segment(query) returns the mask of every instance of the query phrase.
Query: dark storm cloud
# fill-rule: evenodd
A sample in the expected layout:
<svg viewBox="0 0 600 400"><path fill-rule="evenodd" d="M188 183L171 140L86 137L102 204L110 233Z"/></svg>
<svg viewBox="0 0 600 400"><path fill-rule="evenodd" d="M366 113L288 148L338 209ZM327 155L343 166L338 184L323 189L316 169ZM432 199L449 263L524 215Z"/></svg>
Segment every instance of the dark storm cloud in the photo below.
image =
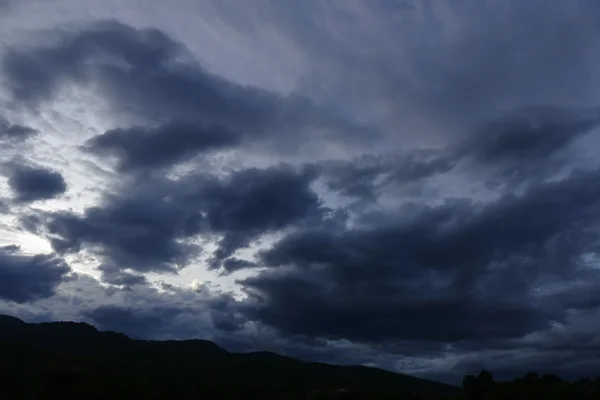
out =
<svg viewBox="0 0 600 400"><path fill-rule="evenodd" d="M98 267L98 270L102 272L101 281L110 284L128 287L133 285L146 284L147 282L146 278L142 275L132 274L124 271L118 267L114 265L108 264L103 264Z"/></svg>
<svg viewBox="0 0 600 400"><path fill-rule="evenodd" d="M117 22L96 22L79 30L73 29L46 33L50 42L35 48L13 49L4 55L3 70L9 80L9 88L19 101L34 102L52 98L62 85L69 82L87 83L97 80L104 95L108 96L118 108L140 112L146 117L165 116L169 119L174 116L186 117L195 116L210 124L224 122L242 127L253 127L264 124L276 107L277 98L263 91L236 85L196 67L181 62L182 57L188 57L185 47L157 29L149 28L139 30Z"/></svg>
<svg viewBox="0 0 600 400"><path fill-rule="evenodd" d="M373 200L390 185L401 186L423 181L430 177L448 172L454 168L456 161L453 156L439 151L429 150L415 150L400 154L387 155L373 154L366 154L349 161L328 161L321 164L325 181L330 190L336 191L345 196L359 198L367 200Z"/></svg>
<svg viewBox="0 0 600 400"><path fill-rule="evenodd" d="M586 133L600 124L600 108L588 109L572 108L553 106L531 106L517 109L509 113L503 118L495 118L476 132L467 146L466 153L475 157L479 162L487 162L506 161L517 162L520 158L538 161L555 153L565 148L581 135Z"/></svg>
<svg viewBox="0 0 600 400"><path fill-rule="evenodd" d="M183 266L200 251L197 245L183 243L177 240L189 238L200 231L197 223L202 217L179 204L173 204L164 197L166 193L145 188L135 193L136 188L132 187L129 193L125 193L121 196L107 196L104 204L86 209L82 215L65 212L56 212L51 214L46 221L53 248L59 252L78 252L86 247L103 256L106 260L120 266L144 272L150 271L175 272L177 268Z"/></svg>
<svg viewBox="0 0 600 400"><path fill-rule="evenodd" d="M238 270L257 267L259 265L254 262L233 257L223 260L222 266L227 274Z"/></svg>
<svg viewBox="0 0 600 400"><path fill-rule="evenodd" d="M60 252L76 252L86 247L96 251L121 268L131 268L138 271L153 271L173 272L186 265L200 254L201 248L192 242L185 241L202 234L222 237L213 256L213 267L220 267L220 262L265 233L274 232L304 220L320 220L329 211L322 207L319 197L312 191L310 184L317 177L314 168L296 168L285 164L264 169L255 168L236 171L221 179L214 176L193 174L176 179L157 178L123 183L126 190L119 189L119 194L107 195L99 206L87 208L82 215L65 212L56 212L48 214L45 221L27 219L30 230L39 230L39 225L45 223L54 249Z"/></svg>
<svg viewBox="0 0 600 400"><path fill-rule="evenodd" d="M4 119L0 118L0 140L4 141L15 142L20 142L35 136L39 134L39 132L33 128L17 124L12 124Z"/></svg>
<svg viewBox="0 0 600 400"><path fill-rule="evenodd" d="M100 155L109 154L117 156L119 163L118 168L123 171L169 166L179 161L183 161L201 153L233 145L239 143L239 136L222 128L214 127L208 128L186 123L172 123L162 125L156 128L137 127L113 129L91 139L87 146L89 150Z"/></svg>
<svg viewBox="0 0 600 400"><path fill-rule="evenodd" d="M145 124L188 124L187 134L178 132L197 150L235 144L238 132L254 135L254 139L269 137L261 145L295 151L313 135L314 127L332 128L345 136L347 142L366 133L364 128L349 123L328 110L316 108L309 100L296 95L284 96L257 88L240 85L210 73L197 64L182 44L176 42L161 31L152 28L136 29L117 22L98 22L80 29L66 28L45 33L45 38L34 46L8 49L2 60L2 70L14 99L21 104L33 105L52 99L66 83L91 84L106 97L118 115L129 114L136 120L142 118ZM146 138L152 142L134 152L131 143L136 128L125 128L123 133L112 133L107 137L98 140L101 148L121 149L129 162L149 162L150 147L159 143L169 143L164 151L169 155L157 156L162 162L177 161L181 156L190 154L191 150L185 152L159 128L150 129ZM216 125L226 133L220 135L208 128ZM320 140L329 135L322 132L314 133ZM371 129L370 138L375 134Z"/></svg>
<svg viewBox="0 0 600 400"><path fill-rule="evenodd" d="M298 223L309 217L321 217L326 211L322 206L319 196L309 187L318 174L310 167L298 169L284 164L264 169L255 168L238 171L223 181L216 181L202 192L202 200L207 217L206 220L211 231L224 234L214 255L216 262L233 255L235 251L248 245L252 239L264 233L273 232Z"/></svg>
<svg viewBox="0 0 600 400"><path fill-rule="evenodd" d="M548 327L551 320L563 320L567 304L535 296L532 288L549 283L598 278L597 270L585 268L584 256L598 253L599 195L598 172L577 172L563 181L534 185L521 196L507 195L489 204L478 204L468 200L453 200L439 206L404 206L397 215L384 215L368 228L328 232L309 230L287 236L262 254L262 261L273 268L241 282L255 299L255 309L248 304L248 314L285 332L363 341L375 341L394 338L416 340L450 341L516 337Z"/></svg>
<svg viewBox="0 0 600 400"><path fill-rule="evenodd" d="M61 259L45 255L24 255L20 253L18 247L6 246L0 250L0 299L11 301L17 303L26 303L54 296L56 288L66 277L71 270Z"/></svg>
<svg viewBox="0 0 600 400"><path fill-rule="evenodd" d="M593 131L600 123L600 110L596 108L582 108L551 106L530 106L516 109L481 125L464 144L457 148L457 157L467 158L477 166L496 168L493 179L513 183L520 183L532 179L539 179L557 172L560 168L570 164L575 156L568 152L570 146L583 136Z"/></svg>
<svg viewBox="0 0 600 400"><path fill-rule="evenodd" d="M12 170L9 178L8 183L18 202L30 202L55 198L66 192L67 188L67 184L62 176L59 172L41 167L30 166L26 165L15 164L11 166Z"/></svg>

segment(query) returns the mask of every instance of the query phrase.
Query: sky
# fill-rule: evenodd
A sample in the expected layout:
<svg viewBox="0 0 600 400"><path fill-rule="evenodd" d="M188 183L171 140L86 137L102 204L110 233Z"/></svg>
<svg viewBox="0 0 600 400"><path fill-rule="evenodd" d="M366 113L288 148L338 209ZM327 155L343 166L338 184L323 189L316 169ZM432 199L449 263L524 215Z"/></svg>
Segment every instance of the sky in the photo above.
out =
<svg viewBox="0 0 600 400"><path fill-rule="evenodd" d="M75 320L143 339L209 339L232 351L268 350L310 361L367 365L452 383L485 367L501 380L529 372L556 373L568 378L598 374L600 348L600 6L595 0L301 0L174 0L168 3L161 0L0 0L0 311L31 322Z"/></svg>

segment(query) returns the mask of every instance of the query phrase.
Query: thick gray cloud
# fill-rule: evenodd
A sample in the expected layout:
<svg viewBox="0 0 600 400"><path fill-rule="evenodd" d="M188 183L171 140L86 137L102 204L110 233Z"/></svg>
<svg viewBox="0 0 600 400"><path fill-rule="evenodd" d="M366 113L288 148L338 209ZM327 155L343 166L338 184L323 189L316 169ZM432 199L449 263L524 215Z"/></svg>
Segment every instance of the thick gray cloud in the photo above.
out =
<svg viewBox="0 0 600 400"><path fill-rule="evenodd" d="M330 190L338 192L342 195L347 197L373 201L390 186L397 187L422 182L428 178L451 171L455 167L458 160L453 154L432 150L420 150L411 151L407 154L394 154L390 155L376 154L365 154L350 161L344 160L327 161L322 163L321 167L326 184Z"/></svg>
<svg viewBox="0 0 600 400"><path fill-rule="evenodd" d="M587 302L549 302L533 293L538 285L598 278L597 269L586 267L585 257L597 256L598 250L598 172L577 172L558 182L540 183L521 195L506 195L489 204L478 204L466 199L449 200L443 205L431 207L416 205L402 207L397 214L384 215L387 220L362 229L334 232L308 230L287 236L261 255L263 262L273 268L242 282L256 303L248 308L250 315L285 332L364 341L388 340L395 338L414 340L420 339L449 342L487 338L505 338L518 337L547 328L552 321L563 321L566 310L577 306L585 310Z"/></svg>
<svg viewBox="0 0 600 400"><path fill-rule="evenodd" d="M254 268L258 266L258 264L254 262L249 261L233 257L225 259L222 265L223 269L228 273L243 269L250 268Z"/></svg>
<svg viewBox="0 0 600 400"><path fill-rule="evenodd" d="M596 108L585 108L550 106L532 106L519 108L485 123L475 130L472 134L456 151L457 157L464 157L471 163L470 167L485 168L491 171L490 184L521 184L530 180L536 181L553 175L573 162L574 155L571 148L574 143L597 128L600 123L600 110Z"/></svg>
<svg viewBox="0 0 600 400"><path fill-rule="evenodd" d="M174 272L181 266L185 265L200 252L200 248L192 243L183 243L177 240L189 238L201 231L202 214L188 208L184 204L171 202L163 190L169 187L151 187L141 185L143 187L130 187L128 192L117 195L108 195L103 205L87 208L82 215L69 212L57 212L49 214L44 218L53 248L58 252L77 252L88 247L110 262L125 268L130 268L140 271L151 271Z"/></svg>
<svg viewBox="0 0 600 400"><path fill-rule="evenodd" d="M11 49L4 55L3 68L13 94L18 101L37 102L50 100L63 85L70 82L86 83L97 80L102 94L109 97L114 106L142 113L144 117L160 116L170 118L176 116L186 119L191 116L209 123L225 122L236 127L253 127L264 125L276 108L278 98L256 89L247 89L197 68L181 63L178 58L186 55L185 47L157 29L150 28L141 30L113 21L105 21L78 29L50 32L51 41L47 46L30 49Z"/></svg>
<svg viewBox="0 0 600 400"><path fill-rule="evenodd" d="M586 133L600 124L600 108L582 109L569 107L547 106L537 106L535 107L525 107L512 112L503 118L497 118L477 130L462 151L466 154L473 156L480 162L497 162L514 163L521 159L532 162L538 162L564 149L581 135Z"/></svg>
<svg viewBox="0 0 600 400"><path fill-rule="evenodd" d="M146 277L142 275L129 273L121 269L117 266L110 264L103 264L98 267L98 270L102 272L101 279L102 281L113 285L117 285L127 287L135 285L143 284L147 283Z"/></svg>
<svg viewBox="0 0 600 400"><path fill-rule="evenodd" d="M8 183L15 195L16 200L20 202L31 202L39 200L47 200L61 195L67 191L67 184L60 173L51 169L40 167L18 164L14 164L9 178Z"/></svg>
<svg viewBox="0 0 600 400"><path fill-rule="evenodd" d="M42 255L38 255L30 256L21 254L18 246L7 246L0 249L0 299L17 303L24 303L51 297L55 294L56 287L65 279L71 269L60 259L52 256Z"/></svg>
<svg viewBox="0 0 600 400"><path fill-rule="evenodd" d="M311 189L310 184L317 176L313 168L308 167L297 170L285 164L265 169L249 169L234 173L224 182L211 185L202 193L202 200L205 204L208 225L212 231L224 234L214 255L216 261L222 260L232 255L237 250L248 246L251 240L265 233L272 233L292 225L298 224L311 217L320 221L327 211L322 205L318 195Z"/></svg>
<svg viewBox="0 0 600 400"><path fill-rule="evenodd" d="M191 174L177 179L157 178L145 178L134 185L128 180L118 189L119 193L107 195L101 205L86 209L82 215L66 212L46 213L40 221L29 219L28 229L39 230L39 224L44 222L55 252L76 252L86 247L92 249L119 268L131 268L138 271L151 271L174 272L199 256L202 248L191 239L201 234L219 236L218 247L211 262L212 268L219 268L221 262L265 233L271 233L312 218L318 222L328 212L309 185L317 177L315 168L297 168L284 164L263 169L254 168L235 171L222 178L211 175Z"/></svg>
<svg viewBox="0 0 600 400"><path fill-rule="evenodd" d="M134 127L123 129L116 129L108 131L91 139L88 144L89 150L100 155L115 155L119 161L118 167L122 171L169 166L179 161L183 161L203 152L234 145L239 142L238 135L218 127L204 128L191 124L183 123L171 123L154 128Z"/></svg>
<svg viewBox="0 0 600 400"><path fill-rule="evenodd" d="M326 110L317 107L304 97L295 95L285 96L258 88L239 85L209 72L193 61L186 47L155 28L138 29L113 21L104 21L78 28L64 29L46 33L46 45L9 49L2 59L2 69L14 99L22 104L34 105L54 99L62 87L69 84L91 85L109 101L114 113L129 115L132 121L143 120L145 125L166 124L155 128L125 128L107 133L95 139L91 144L97 149L121 151L125 164L138 162L147 163L151 150L148 146L163 145L164 156L157 156L162 162L175 161L183 155L182 142L189 142L186 154L207 148L235 144L238 133L253 134L254 141L260 140L260 145L295 152L302 145L310 145L309 141L344 137L350 142L364 138L371 139L375 132L347 121ZM140 130L147 130L148 140L134 152L133 138L144 134ZM173 128L186 126L185 131ZM320 128L320 132L312 132L315 127ZM173 134L186 137L173 138Z"/></svg>

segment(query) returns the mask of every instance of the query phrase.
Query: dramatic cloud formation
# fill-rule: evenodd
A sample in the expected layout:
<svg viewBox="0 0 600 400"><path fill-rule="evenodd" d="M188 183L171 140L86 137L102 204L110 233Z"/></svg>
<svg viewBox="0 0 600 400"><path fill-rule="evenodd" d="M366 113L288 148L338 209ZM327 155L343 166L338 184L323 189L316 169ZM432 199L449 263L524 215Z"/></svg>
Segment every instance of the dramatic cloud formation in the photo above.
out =
<svg viewBox="0 0 600 400"><path fill-rule="evenodd" d="M210 73L194 62L184 62L192 57L186 48L157 29L136 29L117 22L99 22L89 26L51 33L48 45L24 49L10 48L4 56L3 68L13 99L25 104L34 105L50 101L66 86L73 84L92 86L108 101L115 115L126 113L129 121L167 124L138 135L139 127L118 128L92 140L92 147L98 150L122 151L121 167L126 168L138 163L154 164L178 160L196 149L234 145L238 132L253 134L260 145L297 151L298 147L314 136L344 136L346 140L356 140L362 129L312 105L309 100L300 96L282 96L276 93L234 83ZM163 155L148 161L151 146L161 146ZM135 138L145 143L133 154L134 136L145 136L146 140ZM145 157L143 147L148 147Z"/></svg>
<svg viewBox="0 0 600 400"><path fill-rule="evenodd" d="M463 157L471 158L475 164L496 170L490 183L507 183L520 184L529 180L539 180L555 173L569 163L569 148L577 139L596 128L600 123L600 110L596 108L569 108L552 106L522 107L508 116L496 119L479 128L465 144L460 153Z"/></svg>
<svg viewBox="0 0 600 400"><path fill-rule="evenodd" d="M306 231L286 237L262 254L263 263L276 269L246 279L243 284L261 306L252 311L254 317L290 333L365 341L376 341L392 339L454 341L519 337L548 327L552 321L563 322L568 306L585 309L587 305L545 304L545 296L535 295L535 287L579 279L594 280L600 278L597 268L586 265L584 257L596 257L599 238L594 229L600 216L597 212L600 197L597 171L575 174L559 182L545 183L531 188L521 196L506 195L486 206L463 200L453 200L434 207L411 205L386 215L387 222L361 229L339 232Z"/></svg>
<svg viewBox="0 0 600 400"><path fill-rule="evenodd" d="M327 211L321 205L318 197L308 186L316 176L310 168L298 170L288 165L280 165L262 169L247 169L233 172L222 179L209 175L192 174L176 179L167 178L135 180L137 186L128 181L117 189L119 193L108 194L100 205L88 208L80 215L69 212L55 212L45 213L40 217L33 215L34 220L45 220L45 227L29 227L35 231L42 229L46 230L54 250L58 252L78 252L84 247L89 247L113 264L113 268L130 268L140 271L152 271L173 272L191 262L201 251L201 247L191 239L199 235L220 236L210 267L220 267L218 262L232 255L239 249L247 247L251 241L267 233L272 233L311 217L320 221Z"/></svg>
<svg viewBox="0 0 600 400"><path fill-rule="evenodd" d="M380 155L366 154L349 161L345 160L326 161L322 165L326 184L330 190L335 191L347 197L370 201L375 201L386 188L407 186L411 184L422 182L428 178L436 175L448 172L454 168L457 160L451 155L440 154L434 151L424 151L414 150L407 154Z"/></svg>
<svg viewBox="0 0 600 400"><path fill-rule="evenodd" d="M110 130L90 140L90 150L101 155L108 154L115 154L119 159L119 169L123 171L147 168L167 166L194 156L206 151L235 144L237 139L235 134L216 128L203 128L183 123L174 123L152 129L137 127Z"/></svg>
<svg viewBox="0 0 600 400"><path fill-rule="evenodd" d="M8 183L15 195L17 200L21 202L30 202L40 200L50 199L64 193L67 189L67 185L61 174L55 171L43 168L24 165L14 165Z"/></svg>
<svg viewBox="0 0 600 400"><path fill-rule="evenodd" d="M55 294L56 287L66 278L66 274L70 271L69 267L59 259L54 257L43 255L28 256L20 254L18 246L11 245L0 248L0 299L20 303L31 302L40 299L48 298Z"/></svg>
<svg viewBox="0 0 600 400"><path fill-rule="evenodd" d="M600 162L600 7L593 1L550 2L538 0L395 1L311 0L300 2L176 1L176 8L151 0L141 9L116 0L99 7L90 1L0 2L0 34L0 164L0 310L32 321L59 319L83 320L142 339L210 339L234 351L271 350L308 360L371 365L455 383L464 375L486 367L502 378L535 370L573 376L598 373L600 316Z"/></svg>

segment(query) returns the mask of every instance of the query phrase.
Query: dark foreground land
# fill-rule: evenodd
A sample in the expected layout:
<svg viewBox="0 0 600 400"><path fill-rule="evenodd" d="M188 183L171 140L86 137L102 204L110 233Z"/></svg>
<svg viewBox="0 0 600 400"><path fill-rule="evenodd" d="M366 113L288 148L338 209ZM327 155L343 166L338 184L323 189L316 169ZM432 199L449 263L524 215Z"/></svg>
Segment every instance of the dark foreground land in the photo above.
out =
<svg viewBox="0 0 600 400"><path fill-rule="evenodd" d="M553 376L538 376L534 374L512 382L495 383L490 375L484 371L477 377L466 377L461 388L373 368L336 366L319 363L308 363L266 352L240 354L230 353L211 342L199 340L179 341L148 341L134 340L115 332L100 332L89 324L68 322L29 324L12 317L0 316L0 399L141 399L145 400L168 399L386 399L600 399L600 379L579 381L570 383Z"/></svg>

